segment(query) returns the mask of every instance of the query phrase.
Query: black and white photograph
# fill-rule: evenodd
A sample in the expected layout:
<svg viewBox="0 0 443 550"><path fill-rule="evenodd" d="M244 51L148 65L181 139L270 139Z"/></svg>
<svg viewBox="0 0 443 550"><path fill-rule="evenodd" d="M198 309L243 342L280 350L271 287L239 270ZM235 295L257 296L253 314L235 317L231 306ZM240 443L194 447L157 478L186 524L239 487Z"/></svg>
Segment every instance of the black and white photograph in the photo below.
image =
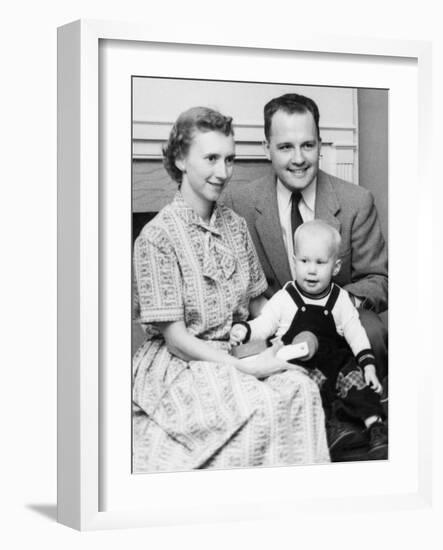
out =
<svg viewBox="0 0 443 550"><path fill-rule="evenodd" d="M346 549L440 550L443 546L443 417L441 348L443 197L440 161L443 144L443 48L441 7L433 0L418 3L329 1L259 3L252 0L141 2L137 1L6 2L2 12L2 209L1 330L2 400L2 524L0 546L5 549L209 550Z"/></svg>
<svg viewBox="0 0 443 550"><path fill-rule="evenodd" d="M6 4L3 30L2 143L2 312L2 400L6 450L2 455L2 548L89 549L272 549L289 548L342 550L348 546L434 550L442 548L443 458L440 339L443 216L439 161L442 148L443 45L438 3L398 4L376 0L364 7L348 0L309 5L281 0L266 4L228 0L216 5L200 0L162 2L25 2Z"/></svg>
<svg viewBox="0 0 443 550"><path fill-rule="evenodd" d="M164 78L132 76L132 474L179 472L204 469L230 469L389 460L388 351L388 303L389 89L295 84Z"/></svg>

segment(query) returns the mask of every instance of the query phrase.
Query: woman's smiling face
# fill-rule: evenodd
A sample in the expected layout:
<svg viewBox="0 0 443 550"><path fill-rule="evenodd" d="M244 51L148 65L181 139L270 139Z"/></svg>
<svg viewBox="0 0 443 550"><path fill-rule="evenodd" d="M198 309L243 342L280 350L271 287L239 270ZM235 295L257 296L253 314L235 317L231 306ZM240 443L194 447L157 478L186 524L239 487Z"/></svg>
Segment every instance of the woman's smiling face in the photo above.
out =
<svg viewBox="0 0 443 550"><path fill-rule="evenodd" d="M186 200L199 211L198 205L210 205L217 200L232 176L235 153L234 139L232 135L227 136L217 131L202 132L197 130L193 138L188 151L184 157L176 160L176 165L183 173L183 180L181 186L181 191Z"/></svg>

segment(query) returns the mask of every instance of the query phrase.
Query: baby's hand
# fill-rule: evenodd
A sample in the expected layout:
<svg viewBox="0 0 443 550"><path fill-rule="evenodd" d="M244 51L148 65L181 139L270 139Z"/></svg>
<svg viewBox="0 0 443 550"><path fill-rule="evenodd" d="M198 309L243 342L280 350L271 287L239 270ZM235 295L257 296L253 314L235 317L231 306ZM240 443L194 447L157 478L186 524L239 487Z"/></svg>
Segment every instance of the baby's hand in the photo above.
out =
<svg viewBox="0 0 443 550"><path fill-rule="evenodd" d="M376 374L375 365L366 365L364 368L364 377L366 384L378 394L382 394L382 386Z"/></svg>
<svg viewBox="0 0 443 550"><path fill-rule="evenodd" d="M230 343L232 346L236 346L240 344L244 341L245 338L247 333L247 329L244 325L240 324L234 324L230 332Z"/></svg>

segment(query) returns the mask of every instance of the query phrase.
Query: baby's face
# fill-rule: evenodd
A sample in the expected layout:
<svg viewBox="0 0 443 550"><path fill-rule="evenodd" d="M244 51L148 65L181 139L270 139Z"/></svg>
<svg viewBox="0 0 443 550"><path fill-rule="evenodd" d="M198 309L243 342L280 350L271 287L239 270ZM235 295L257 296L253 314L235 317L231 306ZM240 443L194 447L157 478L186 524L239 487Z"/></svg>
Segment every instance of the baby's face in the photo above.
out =
<svg viewBox="0 0 443 550"><path fill-rule="evenodd" d="M340 268L340 264L336 257L333 245L332 240L328 234L320 233L308 234L307 232L299 234L295 243L295 255L294 253L295 265L296 281L301 289L306 293L317 295L322 293L329 285L333 276L337 274Z"/></svg>

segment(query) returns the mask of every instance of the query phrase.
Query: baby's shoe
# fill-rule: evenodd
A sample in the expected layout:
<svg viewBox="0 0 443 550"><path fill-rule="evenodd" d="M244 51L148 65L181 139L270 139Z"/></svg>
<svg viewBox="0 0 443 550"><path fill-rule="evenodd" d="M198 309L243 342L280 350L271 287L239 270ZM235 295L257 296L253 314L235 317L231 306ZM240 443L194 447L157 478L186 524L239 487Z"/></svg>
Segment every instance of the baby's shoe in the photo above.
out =
<svg viewBox="0 0 443 550"><path fill-rule="evenodd" d="M388 457L388 429L386 424L381 421L377 421L370 426L368 430L369 440L369 448L368 455L369 459L374 460L386 460Z"/></svg>
<svg viewBox="0 0 443 550"><path fill-rule="evenodd" d="M331 454L344 449L352 449L357 448L367 443L363 432L348 424L335 418L326 422L326 429L328 445Z"/></svg>

